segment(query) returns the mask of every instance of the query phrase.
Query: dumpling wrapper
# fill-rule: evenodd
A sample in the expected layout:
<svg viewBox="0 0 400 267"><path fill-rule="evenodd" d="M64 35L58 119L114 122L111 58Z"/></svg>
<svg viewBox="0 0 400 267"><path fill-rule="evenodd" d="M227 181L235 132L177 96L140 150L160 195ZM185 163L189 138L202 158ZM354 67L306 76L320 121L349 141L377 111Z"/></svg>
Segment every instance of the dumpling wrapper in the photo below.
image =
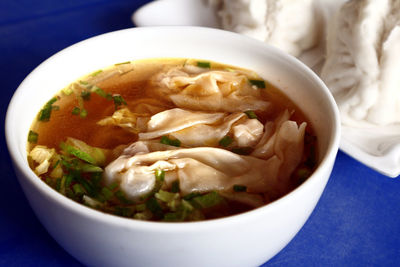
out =
<svg viewBox="0 0 400 267"><path fill-rule="evenodd" d="M260 139L263 132L263 126L258 120L247 118L246 114L242 112L237 112L229 114L219 112L215 113L193 111L176 108L161 112L151 117L147 125L147 131L139 134L139 140L146 140L158 138L164 135L170 135L181 141L183 145L191 147L202 146L218 146L219 141L230 132L233 131L233 140L240 146L245 147L249 147L255 144Z"/></svg>
<svg viewBox="0 0 400 267"><path fill-rule="evenodd" d="M129 199L136 200L148 193L155 187L155 172L158 168L166 172L165 180L168 186L175 180L179 180L181 193L185 195L193 192L207 192L213 190L231 192L234 184L244 185L250 193L265 193L273 195L284 192L288 186L291 173L301 161L303 151L305 124L298 127L296 123L291 121L285 121L273 136L273 154L266 158L261 159L254 156L241 156L224 149L209 147L187 148L179 148L161 144L153 141L139 141L134 143L124 151L122 155L105 168L104 174L106 185L119 181L121 189Z"/></svg>
<svg viewBox="0 0 400 267"><path fill-rule="evenodd" d="M253 110L266 110L270 105L270 103L261 99L260 89L251 85L247 77L242 73L233 71L207 70L201 73L191 73L190 68L180 67L176 67L167 71L163 71L155 75L152 82L154 87L153 89L159 97L171 100L177 107L194 110L205 111L212 111L229 112Z"/></svg>
<svg viewBox="0 0 400 267"><path fill-rule="evenodd" d="M322 70L321 77L332 92L339 107L343 124L351 126L361 126L384 125L400 122L400 63L398 59L400 55L400 1L394 0L352 0L344 4L338 12L328 32L327 53L327 58Z"/></svg>

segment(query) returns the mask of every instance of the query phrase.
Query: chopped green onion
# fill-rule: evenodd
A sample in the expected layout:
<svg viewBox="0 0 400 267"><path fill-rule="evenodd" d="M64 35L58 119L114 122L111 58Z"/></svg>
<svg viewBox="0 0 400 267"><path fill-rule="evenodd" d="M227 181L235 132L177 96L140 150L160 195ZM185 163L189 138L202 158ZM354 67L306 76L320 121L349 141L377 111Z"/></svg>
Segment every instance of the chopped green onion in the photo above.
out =
<svg viewBox="0 0 400 267"><path fill-rule="evenodd" d="M65 182L65 186L68 187L70 186L72 182L74 177L72 176L74 175L68 174L66 176Z"/></svg>
<svg viewBox="0 0 400 267"><path fill-rule="evenodd" d="M62 178L57 178L56 181L56 186L55 187L56 191L58 191L59 192L61 188L61 184Z"/></svg>
<svg viewBox="0 0 400 267"><path fill-rule="evenodd" d="M76 115L80 114L80 108L78 107L74 107L71 113L74 115Z"/></svg>
<svg viewBox="0 0 400 267"><path fill-rule="evenodd" d="M80 117L83 118L87 117L88 113L86 109L81 109L80 112Z"/></svg>
<svg viewBox="0 0 400 267"><path fill-rule="evenodd" d="M104 90L97 86L92 86L94 87L90 90L93 92L97 94L102 97L106 98L106 99L110 100L112 99L112 95L110 93L106 93Z"/></svg>
<svg viewBox="0 0 400 267"><path fill-rule="evenodd" d="M250 110L244 112L247 116L248 118L253 119L258 119L258 118L254 111Z"/></svg>
<svg viewBox="0 0 400 267"><path fill-rule="evenodd" d="M101 167L90 164L88 164L82 163L80 167L81 171L87 173L92 173L101 172L104 170Z"/></svg>
<svg viewBox="0 0 400 267"><path fill-rule="evenodd" d="M146 204L142 203L144 204L139 204L135 206L136 210L139 212L145 211L146 209Z"/></svg>
<svg viewBox="0 0 400 267"><path fill-rule="evenodd" d="M115 105L115 109L119 109L117 108L122 105L127 105L126 101L125 101L121 95L115 95L113 96L112 97Z"/></svg>
<svg viewBox="0 0 400 267"><path fill-rule="evenodd" d="M246 192L247 188L246 186L242 185L234 185L233 188L234 191L237 192Z"/></svg>
<svg viewBox="0 0 400 267"><path fill-rule="evenodd" d="M133 208L127 207L122 207L116 206L115 209L114 214L117 215L125 217L130 217L132 216L134 212Z"/></svg>
<svg viewBox="0 0 400 267"><path fill-rule="evenodd" d="M174 193L178 193L180 191L179 180L175 180L177 181L172 182L171 188L171 192Z"/></svg>
<svg viewBox="0 0 400 267"><path fill-rule="evenodd" d="M114 194L121 203L125 204L129 204L132 202L130 201L126 198L124 193L122 191L118 190L118 191L114 193Z"/></svg>
<svg viewBox="0 0 400 267"><path fill-rule="evenodd" d="M107 187L111 190L113 190L116 189L118 187L118 183L115 182L111 184Z"/></svg>
<svg viewBox="0 0 400 267"><path fill-rule="evenodd" d="M102 203L86 195L84 195L83 198L83 202L87 205L93 208L98 208L102 206Z"/></svg>
<svg viewBox="0 0 400 267"><path fill-rule="evenodd" d="M223 137L219 142L219 143L221 146L226 147L230 145L233 141L233 139L227 135Z"/></svg>
<svg viewBox="0 0 400 267"><path fill-rule="evenodd" d="M91 164L96 164L96 162L93 158L92 156L85 152L78 149L63 142L60 145L61 149L69 154L74 156L78 158Z"/></svg>
<svg viewBox="0 0 400 267"><path fill-rule="evenodd" d="M101 191L101 192L104 196L106 199L107 200L113 197L114 194L113 193L109 188L105 187L103 187Z"/></svg>
<svg viewBox="0 0 400 267"><path fill-rule="evenodd" d="M156 169L155 172L155 176L157 181L162 182L164 181L165 176L165 172L164 170Z"/></svg>
<svg viewBox="0 0 400 267"><path fill-rule="evenodd" d="M91 156L92 156L96 163L94 164L97 166L104 166L106 158L103 149L96 147L91 146L82 141L79 140L74 138L68 137L66 142L67 144L72 146L87 153Z"/></svg>
<svg viewBox="0 0 400 267"><path fill-rule="evenodd" d="M158 190L160 191L155 194L155 196L156 198L162 201L167 203L173 200L178 198L179 196L179 194L177 193L173 193L166 191L162 190Z"/></svg>
<svg viewBox="0 0 400 267"><path fill-rule="evenodd" d="M52 109L52 104L58 100L56 99L58 98L54 97L52 99L47 102L43 108L39 113L39 115L38 119L41 121L49 121Z"/></svg>
<svg viewBox="0 0 400 267"><path fill-rule="evenodd" d="M64 93L64 94L68 96L68 95L72 94L73 90L69 87L65 88L61 91Z"/></svg>
<svg viewBox="0 0 400 267"><path fill-rule="evenodd" d="M73 190L75 194L79 196L79 195L83 195L84 193L84 191L82 187L79 183L77 183L73 185Z"/></svg>
<svg viewBox="0 0 400 267"><path fill-rule="evenodd" d="M145 204L146 204L146 208L150 210L153 214L154 216L158 218L162 218L163 216L163 211L160 205L155 197L152 197L147 200Z"/></svg>
<svg viewBox="0 0 400 267"><path fill-rule="evenodd" d="M186 200L190 200L194 198L195 197L201 196L201 194L197 192L193 192L191 193L190 193L184 196L183 199Z"/></svg>
<svg viewBox="0 0 400 267"><path fill-rule="evenodd" d="M58 161L54 164L53 169L54 169L58 166L61 161L62 160L56 160Z"/></svg>
<svg viewBox="0 0 400 267"><path fill-rule="evenodd" d="M210 68L211 66L210 62L208 62L198 61L197 64L198 67L203 68Z"/></svg>
<svg viewBox="0 0 400 267"><path fill-rule="evenodd" d="M84 81L80 80L79 83L83 85L87 85L90 84L86 81Z"/></svg>
<svg viewBox="0 0 400 267"><path fill-rule="evenodd" d="M30 130L28 136L28 142L31 143L37 143L38 139L38 133L34 132L35 131Z"/></svg>
<svg viewBox="0 0 400 267"><path fill-rule="evenodd" d="M103 70L99 70L94 72L90 75L93 77L94 77L101 73Z"/></svg>
<svg viewBox="0 0 400 267"><path fill-rule="evenodd" d="M134 219L143 220L150 220L152 218L152 214L149 210L145 210L145 211L137 213L133 216Z"/></svg>
<svg viewBox="0 0 400 267"><path fill-rule="evenodd" d="M181 143L180 140L176 139L171 139L166 136L162 136L160 142L160 143L172 146L180 147Z"/></svg>
<svg viewBox="0 0 400 267"><path fill-rule="evenodd" d="M170 212L165 214L163 220L166 221L184 221L188 216L190 214L195 210L194 208L188 201L182 200L181 204L179 206L176 210L176 212Z"/></svg>
<svg viewBox="0 0 400 267"><path fill-rule="evenodd" d="M182 221L182 215L180 213L174 212L170 212L165 214L163 220L166 221L171 222Z"/></svg>
<svg viewBox="0 0 400 267"><path fill-rule="evenodd" d="M88 101L90 100L91 92L89 91L84 90L81 92L81 96L83 100Z"/></svg>
<svg viewBox="0 0 400 267"><path fill-rule="evenodd" d="M213 191L212 192L196 197L195 197L191 200L202 208L209 208L217 205L220 204L223 199L217 192Z"/></svg>
<svg viewBox="0 0 400 267"><path fill-rule="evenodd" d="M125 61L127 62L123 62L114 64L116 66L127 64L128 64L132 63L129 61Z"/></svg>
<svg viewBox="0 0 400 267"><path fill-rule="evenodd" d="M58 98L54 97L53 98L49 100L46 104L47 105L51 105L57 101L57 99Z"/></svg>
<svg viewBox="0 0 400 267"><path fill-rule="evenodd" d="M266 88L265 81L263 80L249 79L249 81L251 84L252 85L257 87L258 88L262 89Z"/></svg>
<svg viewBox="0 0 400 267"><path fill-rule="evenodd" d="M181 204L182 200L178 197L177 199L173 199L167 203L167 205L171 211L177 211L179 207Z"/></svg>

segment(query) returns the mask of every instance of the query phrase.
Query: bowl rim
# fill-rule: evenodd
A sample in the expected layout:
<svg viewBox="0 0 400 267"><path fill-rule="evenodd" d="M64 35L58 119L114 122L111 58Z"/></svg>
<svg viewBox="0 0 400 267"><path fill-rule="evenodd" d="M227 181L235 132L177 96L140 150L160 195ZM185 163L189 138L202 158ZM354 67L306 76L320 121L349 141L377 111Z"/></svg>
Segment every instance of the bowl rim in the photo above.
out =
<svg viewBox="0 0 400 267"><path fill-rule="evenodd" d="M6 114L5 127L6 142L12 160L14 164L15 171L19 171L24 177L24 179L34 186L41 194L74 213L94 220L125 227L131 227L143 230L174 231L184 232L193 230L200 231L211 227L218 228L224 227L228 224L232 224L245 222L262 215L269 210L277 209L283 203L288 201L320 179L319 173L323 173L326 165L334 161L339 146L340 136L340 121L339 112L334 99L329 90L319 77L310 69L296 58L285 53L276 48L246 36L224 30L194 26L150 26L148 27L130 28L106 33L83 40L59 51L44 61L26 76L16 90L10 101ZM17 112L16 104L22 96L24 86L36 72L38 72L47 64L57 58L61 54L68 53L71 49L95 40L106 38L119 34L129 32L135 33L142 31L175 31L183 34L189 31L204 34L208 34L208 32L215 32L221 35L233 36L247 40L250 44L258 46L263 45L267 49L288 61L298 69L304 72L324 93L324 95L328 101L333 116L332 135L327 146L325 154L317 168L309 178L303 183L287 194L268 204L258 208L242 213L216 219L192 222L157 222L136 220L105 213L85 206L76 202L57 192L39 179L27 164L27 160L22 157L17 148L15 138L12 118Z"/></svg>

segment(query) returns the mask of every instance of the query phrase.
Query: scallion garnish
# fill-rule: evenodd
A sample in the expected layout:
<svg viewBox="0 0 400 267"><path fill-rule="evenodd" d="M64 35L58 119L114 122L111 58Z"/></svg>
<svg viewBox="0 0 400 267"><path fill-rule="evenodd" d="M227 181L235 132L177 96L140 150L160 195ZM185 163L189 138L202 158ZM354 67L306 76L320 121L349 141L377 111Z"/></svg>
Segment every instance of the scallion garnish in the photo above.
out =
<svg viewBox="0 0 400 267"><path fill-rule="evenodd" d="M107 200L108 200L113 197L114 193L108 188L107 187L103 187L101 191L101 192L105 198Z"/></svg>
<svg viewBox="0 0 400 267"><path fill-rule="evenodd" d="M127 64L128 64L132 63L129 61L125 61L127 62L123 62L114 64L116 66Z"/></svg>
<svg viewBox="0 0 400 267"><path fill-rule="evenodd" d="M79 196L84 194L84 191L82 187L79 183L77 183L73 185L73 190L75 194Z"/></svg>
<svg viewBox="0 0 400 267"><path fill-rule="evenodd" d="M28 136L28 142L31 143L37 143L38 139L38 133L34 132L35 131L30 130Z"/></svg>
<svg viewBox="0 0 400 267"><path fill-rule="evenodd" d="M43 108L39 113L39 115L38 119L41 121L49 121L52 109L53 109L52 104L58 100L56 99L58 98L54 97L49 101L47 102Z"/></svg>
<svg viewBox="0 0 400 267"><path fill-rule="evenodd" d="M192 202L197 204L198 205L202 208L209 208L214 206L220 204L223 199L217 192L213 191L212 192L196 197L195 196L192 200Z"/></svg>
<svg viewBox="0 0 400 267"><path fill-rule="evenodd" d="M113 96L112 96L115 106L115 110L117 110L119 106L123 105L127 105L126 101L125 101L121 95L115 95Z"/></svg>
<svg viewBox="0 0 400 267"><path fill-rule="evenodd" d="M219 143L222 147L226 147L230 145L233 141L233 139L227 135L223 137L219 142Z"/></svg>
<svg viewBox="0 0 400 267"><path fill-rule="evenodd" d="M96 162L93 158L92 156L85 152L78 149L63 142L60 145L61 149L67 153L76 157L91 164L96 164Z"/></svg>
<svg viewBox="0 0 400 267"><path fill-rule="evenodd" d="M179 198L179 194L177 193L173 193L166 191L162 190L158 190L160 191L155 194L155 196L156 198L162 201L167 203L175 199Z"/></svg>
<svg viewBox="0 0 400 267"><path fill-rule="evenodd" d="M143 204L139 204L135 206L136 210L139 212L145 211L146 209L146 204L142 203Z"/></svg>
<svg viewBox="0 0 400 267"><path fill-rule="evenodd" d="M72 176L74 175L68 174L66 176L65 182L65 186L68 187L70 186L72 182L74 177Z"/></svg>
<svg viewBox="0 0 400 267"><path fill-rule="evenodd" d="M129 207L120 207L119 206L115 207L115 209L114 214L117 215L125 217L131 217L134 213L134 212L133 208Z"/></svg>
<svg viewBox="0 0 400 267"><path fill-rule="evenodd" d="M254 111L250 110L248 110L244 112L247 116L248 118L253 119L258 119L258 118Z"/></svg>
<svg viewBox="0 0 400 267"><path fill-rule="evenodd" d="M72 94L73 90L69 87L65 88L61 91L64 93L64 94L68 96L68 95Z"/></svg>
<svg viewBox="0 0 400 267"><path fill-rule="evenodd" d="M74 115L76 115L80 114L80 108L78 107L74 107L71 113Z"/></svg>
<svg viewBox="0 0 400 267"><path fill-rule="evenodd" d="M191 193L190 193L184 196L183 199L188 200L190 200L194 198L195 197L201 196L201 194L197 192L193 192Z"/></svg>
<svg viewBox="0 0 400 267"><path fill-rule="evenodd" d="M178 193L180 191L179 180L174 180L176 181L172 182L171 188L171 192L174 193Z"/></svg>
<svg viewBox="0 0 400 267"><path fill-rule="evenodd" d="M103 70L99 70L94 72L90 75L93 77L94 77L101 73Z"/></svg>
<svg viewBox="0 0 400 267"><path fill-rule="evenodd" d="M102 97L106 98L106 99L110 100L112 99L112 95L108 93L107 94L104 90L97 86L93 86L91 90L93 92L97 94Z"/></svg>
<svg viewBox="0 0 400 267"><path fill-rule="evenodd" d="M234 185L233 188L234 191L237 192L246 192L247 188L246 186L242 185Z"/></svg>
<svg viewBox="0 0 400 267"><path fill-rule="evenodd" d="M82 118L86 118L88 114L87 110L85 109L81 109L80 112L80 117Z"/></svg>
<svg viewBox="0 0 400 267"><path fill-rule="evenodd" d="M114 194L119 201L124 204L129 204L132 202L130 201L126 198L124 193L122 191L118 190L118 191L114 193Z"/></svg>
<svg viewBox="0 0 400 267"><path fill-rule="evenodd" d="M210 68L211 66L210 62L198 61L197 62L197 66L201 68Z"/></svg>
<svg viewBox="0 0 400 267"><path fill-rule="evenodd" d="M81 92L81 96L83 100L88 101L90 100L91 92L86 90L84 90Z"/></svg>
<svg viewBox="0 0 400 267"><path fill-rule="evenodd" d="M156 218L162 218L163 216L163 211L160 205L155 197L152 197L148 199L145 204L146 204L146 208L150 210Z"/></svg>
<svg viewBox="0 0 400 267"><path fill-rule="evenodd" d="M251 84L251 85L255 86L260 89L264 89L266 88L265 81L263 80L249 79L249 81Z"/></svg>
<svg viewBox="0 0 400 267"><path fill-rule="evenodd" d="M163 182L165 178L165 172L164 170L156 169L155 172L155 176L157 181L159 182Z"/></svg>
<svg viewBox="0 0 400 267"><path fill-rule="evenodd" d="M160 143L172 146L180 147L181 143L180 140L176 139L171 139L166 136L162 136L160 142Z"/></svg>

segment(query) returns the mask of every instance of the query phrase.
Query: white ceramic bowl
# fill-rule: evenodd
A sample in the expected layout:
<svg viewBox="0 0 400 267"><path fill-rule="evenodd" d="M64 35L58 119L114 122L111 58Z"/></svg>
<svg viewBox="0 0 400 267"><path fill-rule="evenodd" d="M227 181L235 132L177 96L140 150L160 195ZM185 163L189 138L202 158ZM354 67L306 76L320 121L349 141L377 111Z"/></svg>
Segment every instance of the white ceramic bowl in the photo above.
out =
<svg viewBox="0 0 400 267"><path fill-rule="evenodd" d="M253 266L262 264L281 250L297 233L310 215L322 193L330 175L338 148L340 128L339 117L336 105L329 91L316 75L298 60L262 43L238 34L208 28L186 27L148 27L123 30L106 34L86 40L61 51L44 62L25 79L15 93L10 103L6 119L6 139L19 181L36 215L49 232L62 247L84 264L100 266ZM44 103L67 84L94 70L129 60L156 57L186 57L217 61L254 70L283 90L309 117L314 126L319 139L318 149L320 157L319 167L305 183L284 197L266 206L238 215L215 220L187 223L164 223L137 221L105 214L76 203L53 190L40 180L28 167L26 150L28 130L37 113Z"/></svg>

